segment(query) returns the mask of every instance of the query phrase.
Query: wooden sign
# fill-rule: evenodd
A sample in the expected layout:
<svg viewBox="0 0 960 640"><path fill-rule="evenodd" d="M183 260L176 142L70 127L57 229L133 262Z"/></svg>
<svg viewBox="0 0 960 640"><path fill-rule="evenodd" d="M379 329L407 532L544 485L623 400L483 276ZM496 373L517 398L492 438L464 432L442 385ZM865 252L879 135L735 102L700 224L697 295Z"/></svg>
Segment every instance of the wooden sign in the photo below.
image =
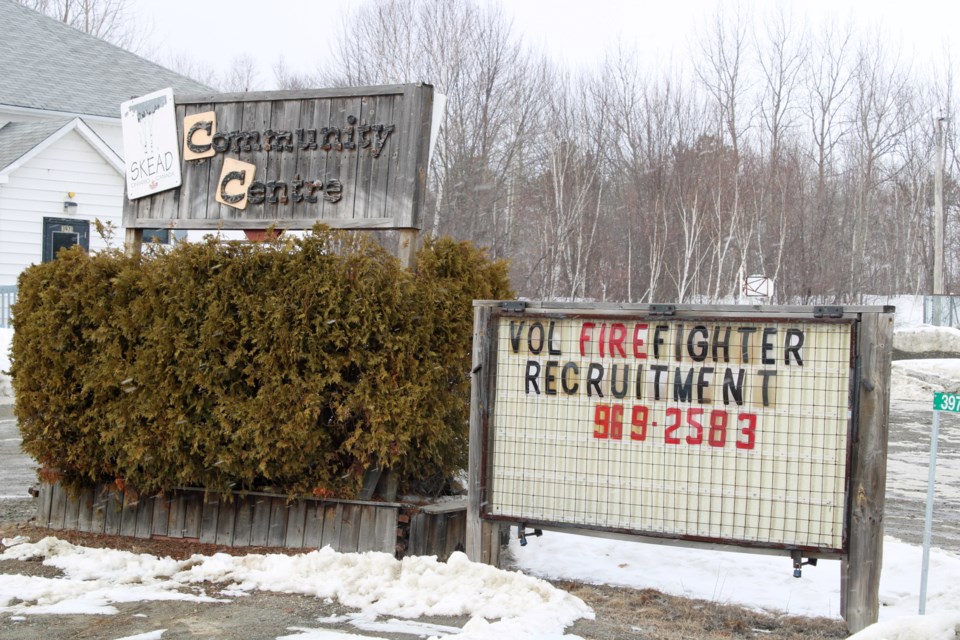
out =
<svg viewBox="0 0 960 640"><path fill-rule="evenodd" d="M425 190L433 96L431 85L418 84L360 88L248 93L175 98L175 113L183 186L135 200L125 199L124 224L127 228L256 229L272 225L285 229L305 229L320 221L334 228L420 229Z"/></svg>

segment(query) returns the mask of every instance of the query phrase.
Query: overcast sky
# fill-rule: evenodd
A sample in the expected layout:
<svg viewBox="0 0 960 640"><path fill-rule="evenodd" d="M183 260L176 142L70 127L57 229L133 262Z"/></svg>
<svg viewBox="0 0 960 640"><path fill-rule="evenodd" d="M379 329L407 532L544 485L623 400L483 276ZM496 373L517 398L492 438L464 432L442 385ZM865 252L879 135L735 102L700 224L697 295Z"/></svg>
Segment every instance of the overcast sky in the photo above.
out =
<svg viewBox="0 0 960 640"><path fill-rule="evenodd" d="M205 63L222 73L236 56L247 53L260 63L260 83L272 84L271 66L282 56L290 69L311 72L330 60L329 46L336 35L343 14L364 0L273 0L269 3L249 0L163 0L131 0L138 19L152 25L153 57L168 61L176 54ZM720 3L732 8L736 3L712 0L503 0L502 6L514 19L514 26L528 44L542 47L554 58L578 67L594 64L618 39L637 47L647 61L685 60L703 22ZM879 27L888 43L901 45L903 53L923 65L945 57L944 50L949 44L954 65L960 66L960 48L951 43L960 27L960 2L949 0L795 0L778 3L813 25L854 19L859 27ZM741 3L748 11L763 12L776 5L775 0L746 0Z"/></svg>

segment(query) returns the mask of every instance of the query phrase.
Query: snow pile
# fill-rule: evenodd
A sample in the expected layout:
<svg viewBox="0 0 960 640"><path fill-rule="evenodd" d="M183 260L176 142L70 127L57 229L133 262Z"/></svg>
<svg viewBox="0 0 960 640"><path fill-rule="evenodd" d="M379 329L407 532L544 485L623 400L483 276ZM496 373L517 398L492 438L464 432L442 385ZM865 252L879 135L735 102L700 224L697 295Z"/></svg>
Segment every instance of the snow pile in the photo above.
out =
<svg viewBox="0 0 960 640"><path fill-rule="evenodd" d="M409 557L400 561L385 553L342 554L327 548L300 555L256 554L241 557L219 554L210 556L196 555L183 562L120 551L80 547L49 537L38 542L15 545L0 554L0 559L44 558L44 564L60 568L66 575L57 579L5 576L0 586L0 612L15 614L54 613L116 613L113 603L137 600L181 599L210 602L214 599L201 594L184 593L180 589L211 583L229 583L222 595L231 597L257 590L299 594L332 599L368 614L415 618L428 615L471 616L458 638L488 638L494 636L517 638L563 637L563 629L580 618L593 618L593 612L583 601L536 578L469 561L463 553L454 553L445 564L432 557Z"/></svg>
<svg viewBox="0 0 960 640"><path fill-rule="evenodd" d="M960 354L960 330L950 327L939 327L925 325L917 326L899 327L895 329L893 344L895 350L914 354L937 353L949 353Z"/></svg>

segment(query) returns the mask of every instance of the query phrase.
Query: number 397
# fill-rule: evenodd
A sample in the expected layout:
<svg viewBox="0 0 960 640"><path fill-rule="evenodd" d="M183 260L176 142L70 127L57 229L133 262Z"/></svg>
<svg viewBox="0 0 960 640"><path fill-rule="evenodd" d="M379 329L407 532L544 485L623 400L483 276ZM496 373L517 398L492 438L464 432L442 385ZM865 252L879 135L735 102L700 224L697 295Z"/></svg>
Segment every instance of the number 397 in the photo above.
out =
<svg viewBox="0 0 960 640"><path fill-rule="evenodd" d="M624 440L624 424L627 416L628 438L633 441L646 441L656 427L663 426L663 443L670 445L685 445L696 446L704 444L717 448L724 448L728 442L728 432L732 432L731 444L738 449L753 449L756 441L757 415L749 413L740 413L733 417L724 410L707 410L697 407L686 408L668 407L665 412L665 422L662 426L651 420L651 410L645 405L633 405L628 412L622 404L597 404L594 413L594 439Z"/></svg>

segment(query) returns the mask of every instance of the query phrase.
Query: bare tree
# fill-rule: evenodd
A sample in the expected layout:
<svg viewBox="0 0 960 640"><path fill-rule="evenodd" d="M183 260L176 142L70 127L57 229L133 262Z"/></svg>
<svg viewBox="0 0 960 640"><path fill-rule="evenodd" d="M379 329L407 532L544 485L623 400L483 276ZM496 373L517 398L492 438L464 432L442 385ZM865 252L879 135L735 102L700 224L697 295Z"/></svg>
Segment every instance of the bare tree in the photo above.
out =
<svg viewBox="0 0 960 640"><path fill-rule="evenodd" d="M146 38L144 25L135 23L129 0L16 0L21 4L90 35L105 40L130 51L141 51Z"/></svg>

